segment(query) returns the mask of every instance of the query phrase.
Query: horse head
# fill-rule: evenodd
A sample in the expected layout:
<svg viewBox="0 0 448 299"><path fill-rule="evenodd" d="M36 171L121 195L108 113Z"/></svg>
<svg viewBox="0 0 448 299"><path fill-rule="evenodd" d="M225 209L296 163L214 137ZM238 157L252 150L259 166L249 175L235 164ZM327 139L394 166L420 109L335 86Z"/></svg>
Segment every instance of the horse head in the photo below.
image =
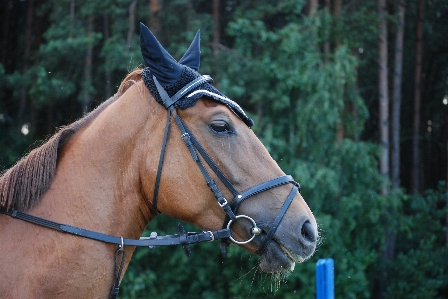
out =
<svg viewBox="0 0 448 299"><path fill-rule="evenodd" d="M165 137L158 162L148 157L143 168L143 190L154 214L163 213L194 224L206 231L228 228L232 231L228 243L235 243L250 252L261 255L261 269L267 272L292 271L296 262L302 262L314 253L318 236L316 220L300 193L300 187L290 176L286 176L251 129L253 122L238 104L228 98L210 84L212 78L198 74L200 63L200 36L199 31L179 63L167 52L145 25L141 24L141 49L146 67L141 74L146 86L157 102L167 110L167 123L165 127Z"/></svg>

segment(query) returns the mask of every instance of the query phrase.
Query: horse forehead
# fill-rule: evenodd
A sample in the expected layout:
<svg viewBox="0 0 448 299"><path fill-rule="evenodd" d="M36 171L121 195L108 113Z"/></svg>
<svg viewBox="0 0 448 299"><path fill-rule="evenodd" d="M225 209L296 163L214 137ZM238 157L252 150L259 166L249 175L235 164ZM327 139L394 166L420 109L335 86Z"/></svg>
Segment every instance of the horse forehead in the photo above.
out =
<svg viewBox="0 0 448 299"><path fill-rule="evenodd" d="M195 105L186 109L186 112L190 114L191 117L202 117L206 118L211 115L220 114L218 113L225 114L231 119L235 121L239 119L227 106L221 103L211 99L206 98L202 98L197 101Z"/></svg>

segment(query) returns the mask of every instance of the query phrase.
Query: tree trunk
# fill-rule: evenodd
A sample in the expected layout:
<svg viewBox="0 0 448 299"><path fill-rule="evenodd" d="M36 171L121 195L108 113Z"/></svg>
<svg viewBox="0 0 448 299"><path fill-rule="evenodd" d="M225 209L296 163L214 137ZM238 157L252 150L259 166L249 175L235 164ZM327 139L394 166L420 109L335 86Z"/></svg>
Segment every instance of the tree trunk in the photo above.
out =
<svg viewBox="0 0 448 299"><path fill-rule="evenodd" d="M31 49L32 30L33 24L34 0L30 0L28 3L27 12L26 26L25 33L25 43L23 59L22 71L22 75L25 75L29 68L29 61ZM28 94L26 88L22 87L20 94L20 98L18 116L18 128L20 131L24 122L23 117L27 105L28 99Z"/></svg>
<svg viewBox="0 0 448 299"><path fill-rule="evenodd" d="M379 22L379 31L378 35L379 45L379 87L378 91L379 95L379 117L381 146L380 167L380 172L385 178L389 178L389 110L388 87L388 47L387 30L386 7L386 0L378 0ZM381 191L384 196L388 194L387 186L383 185Z"/></svg>
<svg viewBox="0 0 448 299"><path fill-rule="evenodd" d="M318 7L318 0L308 0L307 3L307 16L313 16L316 11Z"/></svg>
<svg viewBox="0 0 448 299"><path fill-rule="evenodd" d="M344 111L344 110L348 108L346 106L341 110L339 112L339 120L337 125L336 134L336 138L337 142L341 142L345 136L345 131L343 118L341 117ZM339 27L339 23L341 22L342 2L342 0L334 0L333 5L333 12L334 22L336 22L336 27ZM336 34L337 37L334 45L335 51L337 51L340 45L340 40L339 42L340 35L341 33L337 29Z"/></svg>
<svg viewBox="0 0 448 299"><path fill-rule="evenodd" d="M161 41L161 22L160 20L163 4L162 0L149 0L150 13L149 28L159 41Z"/></svg>
<svg viewBox="0 0 448 299"><path fill-rule="evenodd" d="M334 17L339 18L341 16L342 8L342 0L334 0L333 5L333 13Z"/></svg>
<svg viewBox="0 0 448 299"><path fill-rule="evenodd" d="M355 142L359 142L361 138L361 134L362 132L361 127L363 126L357 125L356 125L354 133L353 138ZM349 4L350 8L349 13L354 14L357 12L358 6L358 0L350 0ZM359 124L359 113L357 105L353 105L352 114L356 124ZM358 66L355 66L354 71L353 69L355 76L355 88L358 89L358 81L359 83L358 76L359 76L358 71ZM353 48L352 50L352 54L358 61L359 57L359 48Z"/></svg>
<svg viewBox="0 0 448 299"><path fill-rule="evenodd" d="M107 99L111 97L112 96L112 92L111 79L112 78L111 74L111 70L107 67L109 59L108 60L108 55L106 55L106 62L105 60L106 65L105 78L106 76L105 93L105 99ZM110 38L109 17L108 13L103 16L103 21L104 33L105 43L107 43Z"/></svg>
<svg viewBox="0 0 448 299"><path fill-rule="evenodd" d="M387 35L386 0L378 0L378 11L379 25L378 30L379 52L379 63L378 76L379 87L378 91L379 97L379 114L380 146L381 150L379 163L380 169L380 173L384 176L385 182L381 189L381 193L384 197L388 195L387 180L389 177L389 110L388 87L388 39ZM385 263L393 255L394 235L390 233L386 222L384 225L384 230L387 237L385 247L381 253L381 267L384 271ZM386 282L384 278L380 276L378 279L378 289L379 298L384 298L384 292L386 288ZM390 217L386 207L385 215L386 219Z"/></svg>
<svg viewBox="0 0 448 299"><path fill-rule="evenodd" d="M129 51L129 49L131 45L133 36L134 36L135 26L135 10L138 0L133 0L130 5L129 8L129 27L127 35L127 39L125 51L127 54Z"/></svg>
<svg viewBox="0 0 448 299"><path fill-rule="evenodd" d="M330 39L329 41L330 35L328 35L328 39L324 42L324 55L325 63L328 63L329 59L330 51ZM325 0L325 4L324 9L326 13L326 19L327 19L331 20L330 16L331 8L331 0ZM331 23L327 21L327 26L331 27Z"/></svg>
<svg viewBox="0 0 448 299"><path fill-rule="evenodd" d="M82 110L83 108L83 115L90 111L91 95L89 90L91 85L92 62L93 48L92 43L93 42L89 41L87 48L85 60L84 73L84 96ZM88 16L88 28L87 35L88 39L92 39L93 29L93 16Z"/></svg>
<svg viewBox="0 0 448 299"><path fill-rule="evenodd" d="M54 134L55 130L53 123L54 117L54 103L52 102L50 103L49 103L46 109L46 129L45 127L46 135L48 136Z"/></svg>
<svg viewBox="0 0 448 299"><path fill-rule="evenodd" d="M423 0L418 0L417 3L416 26L416 30L415 32L416 36L415 55L415 70L414 93L413 137L413 146L412 144L413 152L412 175L412 191L415 195L419 192L420 188L419 167L420 169L420 151L419 147L420 133L420 124L421 94L421 84L422 62L422 46L423 30L422 26L423 4Z"/></svg>
<svg viewBox="0 0 448 299"><path fill-rule="evenodd" d="M220 40L221 31L220 16L220 0L213 0L213 23L214 27L213 40L213 55L215 59L218 51Z"/></svg>
<svg viewBox="0 0 448 299"><path fill-rule="evenodd" d="M74 20L75 14L75 0L70 0L70 19L73 23Z"/></svg>
<svg viewBox="0 0 448 299"><path fill-rule="evenodd" d="M392 133L391 174L392 184L393 189L399 188L400 184L400 122L401 116L400 112L401 106L401 91L402 75L403 53L403 48L404 28L406 4L404 0L397 3L398 15L398 20L395 44L394 71L393 87L391 131Z"/></svg>
<svg viewBox="0 0 448 299"><path fill-rule="evenodd" d="M75 0L70 0L70 14L69 12L70 24L71 24L69 32L69 36L72 37L72 29L74 28L75 12Z"/></svg>
<svg viewBox="0 0 448 299"><path fill-rule="evenodd" d="M9 41L9 32L10 14L12 13L12 9L10 9L9 5L10 4L5 1L3 1L0 7L2 8L3 12L2 26L3 28L2 50L1 61L2 65L6 68L6 65L7 57L9 53Z"/></svg>
<svg viewBox="0 0 448 299"><path fill-rule="evenodd" d="M35 98L30 98L30 107L31 113L30 122L30 126L34 128L35 136L41 136L43 130L46 136L54 134L55 130L54 121L54 109L52 101L46 102L47 108L47 116L45 119L39 118L39 112L40 108L38 108L39 104L37 103ZM37 12L41 10L43 5L45 5L45 0L35 0L34 9L34 16L35 20L33 22L32 52L37 52L44 39L43 36L45 29L45 18ZM45 125L44 130L37 129L39 122L44 122ZM33 60L33 65L37 65L41 62L38 54L36 58L37 59ZM53 74L49 74L49 76L53 76Z"/></svg>

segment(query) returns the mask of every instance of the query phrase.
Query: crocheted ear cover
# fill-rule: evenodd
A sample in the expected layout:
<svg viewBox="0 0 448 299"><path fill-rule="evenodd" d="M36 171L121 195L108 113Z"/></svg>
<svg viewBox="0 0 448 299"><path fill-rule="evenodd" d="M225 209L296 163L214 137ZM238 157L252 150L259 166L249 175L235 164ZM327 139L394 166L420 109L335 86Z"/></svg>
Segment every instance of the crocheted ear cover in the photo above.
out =
<svg viewBox="0 0 448 299"><path fill-rule="evenodd" d="M200 33L199 30L189 48L179 63L163 48L149 29L141 23L140 28L140 41L142 54L147 66L141 74L145 84L158 103L164 105L153 79L154 75L170 97L174 95L185 86L202 75L195 71L199 68L200 62L200 52L199 45ZM247 116L242 108L235 102L228 98L209 83L205 82L187 93L174 104L177 109L185 109L194 105L199 98L206 97L219 102L225 105L251 128L253 125L253 120Z"/></svg>
<svg viewBox="0 0 448 299"><path fill-rule="evenodd" d="M254 123L252 119L247 116L242 108L235 102L228 98L209 83L206 82L200 85L191 91L174 104L175 108L181 109L185 109L194 105L199 98L204 97L212 99L225 105L242 120L243 120L248 127L252 127ZM199 73L184 65L184 70L178 81L171 85L167 86L163 86L170 97L174 96L180 89L197 78L201 76ZM149 68L144 68L142 75L145 84L158 103L163 104L162 100L158 93L157 88L154 82L152 74Z"/></svg>

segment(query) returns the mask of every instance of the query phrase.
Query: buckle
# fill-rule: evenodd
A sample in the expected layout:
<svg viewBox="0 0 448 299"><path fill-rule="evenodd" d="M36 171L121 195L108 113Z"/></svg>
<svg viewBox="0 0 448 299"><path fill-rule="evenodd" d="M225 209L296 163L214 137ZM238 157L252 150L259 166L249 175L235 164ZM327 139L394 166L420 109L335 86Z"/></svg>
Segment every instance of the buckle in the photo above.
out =
<svg viewBox="0 0 448 299"><path fill-rule="evenodd" d="M211 239L208 241L206 242L213 242L215 240L214 233L213 235L212 231L202 231L205 233L209 233Z"/></svg>
<svg viewBox="0 0 448 299"><path fill-rule="evenodd" d="M227 205L228 205L228 201L223 197L221 198L225 201L222 203L218 201L218 203L222 209L223 208Z"/></svg>

